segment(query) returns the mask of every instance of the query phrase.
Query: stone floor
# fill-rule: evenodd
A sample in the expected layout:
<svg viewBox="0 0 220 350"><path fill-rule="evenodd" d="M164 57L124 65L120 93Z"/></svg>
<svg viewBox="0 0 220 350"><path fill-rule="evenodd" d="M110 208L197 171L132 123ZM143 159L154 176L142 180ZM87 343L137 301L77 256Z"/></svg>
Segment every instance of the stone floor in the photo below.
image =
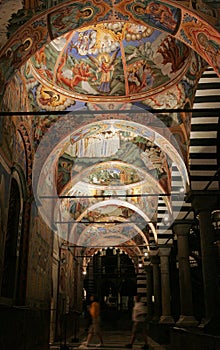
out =
<svg viewBox="0 0 220 350"><path fill-rule="evenodd" d="M103 325L103 332L104 346L100 348L103 349L114 350L119 349L126 349L125 345L129 343L131 334L131 322L126 322L122 319L123 320L113 321ZM93 338L93 344L87 348L85 346L83 343L86 341L87 333L83 327L79 334L79 342L75 343L71 340L71 338L67 340L65 346L65 342L50 345L50 350L62 350L83 349L97 349L98 339ZM167 347L159 344L149 337L149 342L150 350L168 350ZM141 338L136 340L133 346L134 350L140 349L145 344Z"/></svg>
<svg viewBox="0 0 220 350"><path fill-rule="evenodd" d="M126 349L125 346L129 342L130 336L130 332L126 331L121 332L119 331L110 332L112 331L107 331L103 334L104 342L104 346L100 348L103 349L113 350L120 349ZM85 349L97 349L98 340L94 339L94 342L88 348L84 346L83 342L87 339L84 336L79 343L72 343L71 341L67 341L65 346L65 343L51 345L50 350L60 350ZM166 350L166 347L159 344L154 341L153 339L149 338L149 342L150 350ZM143 345L143 341L140 340L142 339L137 339L134 344L133 347L134 350L140 349Z"/></svg>

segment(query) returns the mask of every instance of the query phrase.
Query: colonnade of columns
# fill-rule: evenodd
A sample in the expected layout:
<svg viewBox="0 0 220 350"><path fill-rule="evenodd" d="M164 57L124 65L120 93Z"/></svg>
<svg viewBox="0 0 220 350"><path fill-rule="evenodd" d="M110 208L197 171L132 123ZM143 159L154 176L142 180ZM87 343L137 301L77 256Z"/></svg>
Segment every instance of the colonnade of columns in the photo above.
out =
<svg viewBox="0 0 220 350"><path fill-rule="evenodd" d="M189 236L193 221L191 220L176 220L173 224L173 232L177 241L177 256L179 276L179 284L180 314L178 320L174 321L171 310L170 271L170 259L171 247L168 246L160 247L150 253L150 259L146 266L147 282L147 294L148 308L151 320L163 324L175 324L181 327L203 327L208 332L214 330L220 324L219 305L219 301L220 293L218 284L217 263L217 252L218 244L214 240L214 236L211 217L212 211L218 209L220 196L214 191L193 191L188 195L187 200L191 202L194 210L199 219L199 225L202 265L203 288L204 294L204 320L198 322L194 316L193 300L192 295L191 271L190 264Z"/></svg>

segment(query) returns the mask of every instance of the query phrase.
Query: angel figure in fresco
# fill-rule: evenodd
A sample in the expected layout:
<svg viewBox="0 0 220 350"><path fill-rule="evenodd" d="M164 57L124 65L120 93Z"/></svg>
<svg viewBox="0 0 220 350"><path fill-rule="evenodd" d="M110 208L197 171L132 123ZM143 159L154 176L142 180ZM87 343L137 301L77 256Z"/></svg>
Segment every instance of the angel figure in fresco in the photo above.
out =
<svg viewBox="0 0 220 350"><path fill-rule="evenodd" d="M108 53L104 53L98 56L98 58L88 55L89 59L97 66L98 70L96 75L100 82L100 84L98 90L103 93L107 93L110 92L111 87L110 86L114 70L116 57L117 57L118 50L116 50L111 57Z"/></svg>

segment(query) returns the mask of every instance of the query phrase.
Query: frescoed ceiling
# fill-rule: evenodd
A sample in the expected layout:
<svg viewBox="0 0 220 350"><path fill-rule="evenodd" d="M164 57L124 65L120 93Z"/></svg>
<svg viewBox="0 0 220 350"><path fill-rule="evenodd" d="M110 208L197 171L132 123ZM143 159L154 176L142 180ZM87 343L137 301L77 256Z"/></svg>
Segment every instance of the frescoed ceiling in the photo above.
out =
<svg viewBox="0 0 220 350"><path fill-rule="evenodd" d="M135 101L157 93L173 85L183 77L190 64L192 57L188 47L164 33L147 26L137 25L131 23L116 22L112 23L104 23L84 28L83 30L72 32L60 37L38 51L30 60L30 64L33 75L41 84L48 89L52 86L55 93L51 96L44 91L47 99L51 98L55 105L61 93L67 97L92 101L108 100L120 101L125 100ZM41 91L38 91L38 100L41 104L45 103L42 96Z"/></svg>
<svg viewBox="0 0 220 350"><path fill-rule="evenodd" d="M197 6L200 1L95 1L77 1L66 4L62 1L55 7L47 8L41 7L29 21L24 20L20 29L14 34L21 17L11 19L9 29L9 40L0 52L0 90L3 110L38 112L28 122L33 150L35 154L33 186L41 214L51 229L56 222L60 234L64 239L67 230L72 243L86 246L95 244L120 243L124 240L129 244L137 234L141 235L145 228L146 245L152 239L157 243L157 229L158 197L162 196L166 214L172 221L172 167L176 166L181 182L178 191L186 191L189 185L188 170L189 137L191 113L186 110L192 108L198 81L205 68L210 64L219 75L220 37L212 25L216 24L216 10L207 13ZM152 109L169 111L153 114L146 112ZM202 11L204 16L198 15L197 10ZM51 197L55 199L50 209ZM203 20L208 17L209 23ZM20 120L15 118L17 125ZM55 214L51 219L53 209Z"/></svg>
<svg viewBox="0 0 220 350"><path fill-rule="evenodd" d="M163 197L163 202L165 206L168 218L173 219L171 206L173 198L170 194L172 185L171 176L171 164L176 164L182 180L179 184L179 191L185 191L188 185L188 177L184 161L177 149L178 143L173 144L167 133L167 139L158 132L157 127L154 132L147 125L147 115L143 116L142 125L140 125L140 109L136 115L139 124L135 122L135 116L132 114L132 121L128 121L128 115L125 120L109 119L104 119L109 117L108 112L100 116L100 120L91 124L91 115L87 113L90 123L85 125L71 133L70 132L77 120L77 111L72 119L70 114L55 123L51 129L41 141L37 149L37 157L34 170L35 178L33 182L35 191L41 203L39 210L47 223L51 226L48 208L51 196L53 196L53 208L60 234L64 237L68 234L72 244L82 243L81 233L85 236L89 225L95 225L93 229L104 233L106 224L117 225L121 222L135 225L136 233L145 229L146 233L150 235L152 240L157 241L157 233L155 227L157 220L158 197ZM132 231L128 237L134 236L134 225ZM56 138L58 130L60 141ZM91 241L87 236L85 243ZM147 231L145 225L150 226Z"/></svg>

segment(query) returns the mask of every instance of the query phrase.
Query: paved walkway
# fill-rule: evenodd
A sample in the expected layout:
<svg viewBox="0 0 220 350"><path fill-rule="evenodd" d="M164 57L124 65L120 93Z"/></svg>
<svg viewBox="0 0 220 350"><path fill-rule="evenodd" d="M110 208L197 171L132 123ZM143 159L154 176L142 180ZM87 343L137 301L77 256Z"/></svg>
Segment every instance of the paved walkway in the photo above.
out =
<svg viewBox="0 0 220 350"><path fill-rule="evenodd" d="M113 350L122 349L126 350L125 345L129 343L131 334L131 322L126 323L124 319L120 320L113 320L107 324L105 324L103 328L103 332L104 346L99 349ZM79 342L77 343L72 342L71 338L67 340L66 345L62 343L51 345L50 350L64 350L85 349L96 350L99 348L97 347L99 340L94 338L92 346L87 347L83 344L86 340L87 336L87 332L82 328L79 337ZM150 350L168 350L165 346L159 344L149 337L149 342ZM142 348L141 347L145 344L141 338L136 340L133 346L133 350L137 350Z"/></svg>

